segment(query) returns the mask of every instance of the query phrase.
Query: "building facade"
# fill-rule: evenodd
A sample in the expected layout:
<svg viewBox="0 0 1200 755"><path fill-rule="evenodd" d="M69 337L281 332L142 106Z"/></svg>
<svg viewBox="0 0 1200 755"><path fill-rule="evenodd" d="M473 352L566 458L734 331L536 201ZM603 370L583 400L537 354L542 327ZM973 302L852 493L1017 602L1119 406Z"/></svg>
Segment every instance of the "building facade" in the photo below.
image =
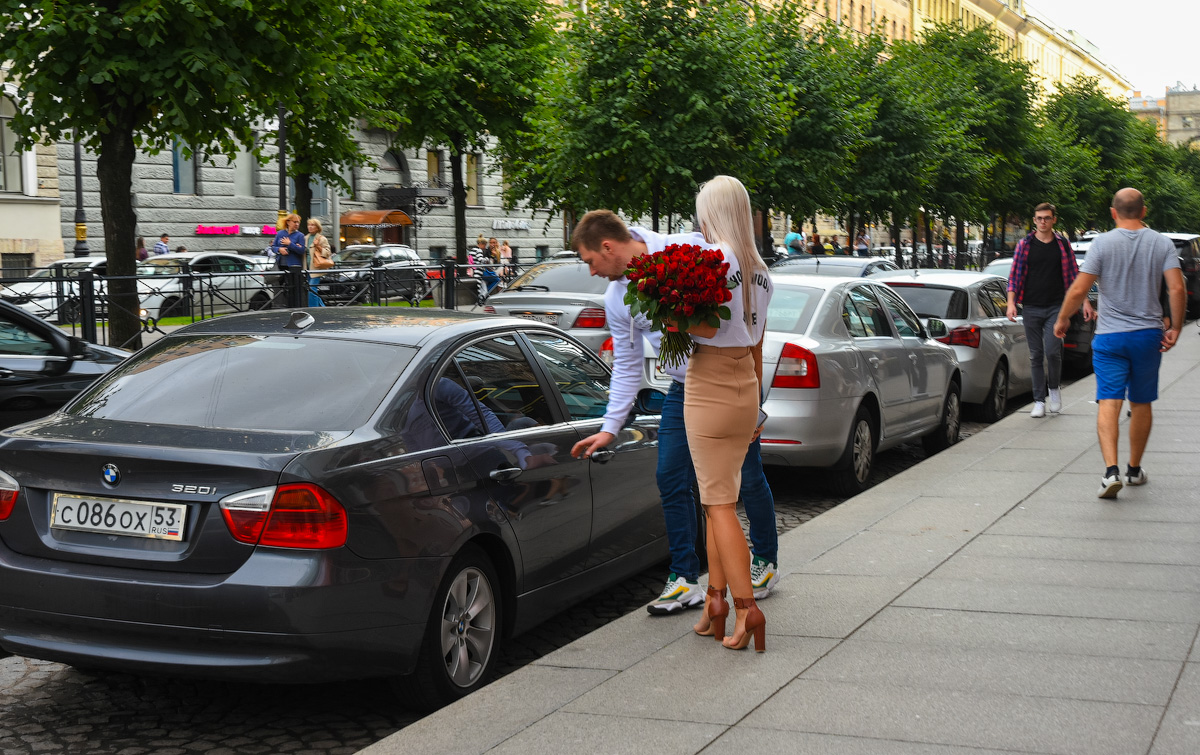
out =
<svg viewBox="0 0 1200 755"><path fill-rule="evenodd" d="M6 79L6 70L0 69L0 270L17 277L46 259L55 259L62 255L63 242L60 224L59 174L54 146L38 145L29 150L17 149L9 121L16 112L17 89L14 83ZM74 244L74 231L72 226L71 237Z"/></svg>
<svg viewBox="0 0 1200 755"><path fill-rule="evenodd" d="M1180 83L1166 90L1165 97L1165 109L1166 119L1165 138L1170 144L1189 144L1200 147L1200 89L1193 85L1190 89Z"/></svg>
<svg viewBox="0 0 1200 755"><path fill-rule="evenodd" d="M1134 91L1128 100L1130 110L1140 119L1154 125L1160 139L1166 141L1167 135L1166 97L1156 98L1143 95L1141 91Z"/></svg>

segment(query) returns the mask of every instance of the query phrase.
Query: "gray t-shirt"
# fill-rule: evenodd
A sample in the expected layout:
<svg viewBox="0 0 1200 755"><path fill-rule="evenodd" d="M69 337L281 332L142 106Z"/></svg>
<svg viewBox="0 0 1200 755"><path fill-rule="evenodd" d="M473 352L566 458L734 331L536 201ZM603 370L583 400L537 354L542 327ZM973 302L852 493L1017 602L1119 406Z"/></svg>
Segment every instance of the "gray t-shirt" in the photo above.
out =
<svg viewBox="0 0 1200 755"><path fill-rule="evenodd" d="M1135 231L1118 228L1100 235L1093 240L1080 267L1080 272L1096 275L1100 292L1097 334L1135 331L1162 327L1162 307L1160 300L1166 270L1180 267L1178 254L1172 241L1156 231L1146 228Z"/></svg>

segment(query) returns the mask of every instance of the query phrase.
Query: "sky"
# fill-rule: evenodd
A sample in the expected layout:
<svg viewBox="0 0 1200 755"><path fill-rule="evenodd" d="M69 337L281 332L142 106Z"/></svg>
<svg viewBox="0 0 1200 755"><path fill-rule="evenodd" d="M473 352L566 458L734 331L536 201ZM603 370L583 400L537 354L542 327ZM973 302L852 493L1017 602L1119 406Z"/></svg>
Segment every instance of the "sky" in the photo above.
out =
<svg viewBox="0 0 1200 755"><path fill-rule="evenodd" d="M1200 2L1196 0L1055 0L1026 0L1026 9L1051 21L1060 28L1077 31L1099 48L1101 58L1132 82L1132 88L1148 96L1162 97L1166 88L1181 80L1188 88L1200 85Z"/></svg>

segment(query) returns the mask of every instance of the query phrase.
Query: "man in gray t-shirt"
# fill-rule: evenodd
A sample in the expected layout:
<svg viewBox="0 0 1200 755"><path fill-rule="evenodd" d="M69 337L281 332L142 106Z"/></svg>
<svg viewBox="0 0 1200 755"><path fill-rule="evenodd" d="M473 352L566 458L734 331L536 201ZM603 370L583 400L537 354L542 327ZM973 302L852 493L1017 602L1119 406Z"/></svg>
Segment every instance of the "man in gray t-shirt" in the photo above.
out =
<svg viewBox="0 0 1200 755"><path fill-rule="evenodd" d="M1183 324L1186 292L1175 245L1166 237L1146 227L1142 221L1146 213L1143 197L1137 189L1123 188L1113 198L1111 213L1117 227L1093 240L1079 274L1066 295L1054 329L1059 338L1066 334L1072 312L1076 311L1094 282L1100 289L1098 323L1092 346L1098 405L1097 431L1106 469L1098 495L1102 498L1115 498L1122 485L1144 485L1149 479L1140 464L1152 426L1151 402L1157 399L1158 372L1162 354L1174 345ZM1120 410L1126 397L1130 403L1130 455L1124 482L1119 472L1118 453ZM1170 299L1169 321L1160 304L1160 292L1165 279Z"/></svg>

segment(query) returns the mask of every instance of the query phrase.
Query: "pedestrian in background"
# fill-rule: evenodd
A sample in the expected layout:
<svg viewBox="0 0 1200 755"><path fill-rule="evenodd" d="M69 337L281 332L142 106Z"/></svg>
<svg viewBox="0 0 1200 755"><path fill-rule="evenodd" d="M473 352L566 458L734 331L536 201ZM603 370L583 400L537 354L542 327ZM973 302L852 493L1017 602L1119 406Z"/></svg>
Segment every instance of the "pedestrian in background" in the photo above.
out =
<svg viewBox="0 0 1200 755"><path fill-rule="evenodd" d="M664 235L639 227L630 228L610 210L593 210L582 217L572 233L571 245L594 276L610 280L605 296L605 310L613 345L613 365L608 404L601 430L573 446L572 456L587 456L613 443L628 418L640 387L644 362L643 341L650 343L657 358L662 336L643 315L633 318L624 297L630 283L625 273L634 257L661 252L670 244L706 245L700 232ZM704 603L704 594L699 585L700 561L695 549L698 525L692 488L696 478L684 417L686 365L662 366L662 371L672 379L660 411L656 480L664 514L670 558L670 573L661 595L646 608L651 615L669 615ZM751 584L756 599L766 599L778 578L778 543L773 496L763 470L759 440L755 437L739 455L742 459L740 495L748 521L752 545Z"/></svg>
<svg viewBox="0 0 1200 755"><path fill-rule="evenodd" d="M155 243L153 251L154 255L170 254L169 241L169 235L165 233L162 233L159 241Z"/></svg>
<svg viewBox="0 0 1200 755"><path fill-rule="evenodd" d="M1053 330L1060 339L1066 334L1071 317L1095 282L1100 286L1099 315L1092 345L1098 407L1097 432L1106 468L1098 494L1103 499L1115 498L1123 485L1141 486L1149 480L1140 463L1152 428L1152 402L1158 398L1158 377L1162 354L1174 347L1185 319L1186 289L1173 241L1144 225L1146 210L1142 194L1134 188L1124 188L1115 193L1110 211L1117 227L1094 238L1076 279L1067 293ZM1126 474L1122 481L1118 459L1120 411L1126 398L1130 401L1129 443L1130 449ZM1159 296L1165 280L1171 310L1164 314Z"/></svg>
<svg viewBox="0 0 1200 755"><path fill-rule="evenodd" d="M809 250L810 254L815 255L822 255L826 254L826 250L820 238L819 234L814 233L811 238L811 244Z"/></svg>
<svg viewBox="0 0 1200 755"><path fill-rule="evenodd" d="M136 244L136 248L135 255L138 262L144 261L148 258L149 254L144 241L144 238L138 236Z"/></svg>
<svg viewBox="0 0 1200 755"><path fill-rule="evenodd" d="M865 257L870 256L870 240L865 230L859 232L855 244L855 248L858 256Z"/></svg>
<svg viewBox="0 0 1200 755"><path fill-rule="evenodd" d="M789 232L785 235L783 243L788 249L788 254L802 254L805 252L804 239L803 235L796 224L792 224Z"/></svg>
<svg viewBox="0 0 1200 755"><path fill-rule="evenodd" d="M305 236L299 231L300 219L299 214L291 213L285 217L284 228L277 231L271 246L276 254L276 269L281 270L302 270L306 255ZM273 300L275 306L287 306L292 307L303 306L303 293L290 285L288 276L276 275L276 291Z"/></svg>
<svg viewBox="0 0 1200 755"><path fill-rule="evenodd" d="M505 280L509 280L513 276L512 261L513 251L507 239L502 242L499 249L500 263L502 264L501 275Z"/></svg>
<svg viewBox="0 0 1200 755"><path fill-rule="evenodd" d="M308 265L309 275L308 299L307 306L312 307L324 307L325 303L318 294L319 283L321 278L327 270L334 266L332 254L328 240L323 234L323 226L318 219L310 218L307 225L309 233L306 238L306 244L309 250L310 260Z"/></svg>
<svg viewBox="0 0 1200 755"><path fill-rule="evenodd" d="M1023 324L1028 344L1034 401L1030 417L1043 418L1047 412L1058 413L1061 408L1060 386L1062 363L1062 339L1054 333L1055 319L1063 305L1066 292L1075 281L1079 271L1074 252L1068 240L1053 230L1057 220L1055 205L1041 202L1034 210L1035 231L1017 243L1009 276L1006 315L1010 321L1016 322L1018 304L1022 305ZM1083 308L1085 321L1093 319L1096 313L1085 297Z"/></svg>

